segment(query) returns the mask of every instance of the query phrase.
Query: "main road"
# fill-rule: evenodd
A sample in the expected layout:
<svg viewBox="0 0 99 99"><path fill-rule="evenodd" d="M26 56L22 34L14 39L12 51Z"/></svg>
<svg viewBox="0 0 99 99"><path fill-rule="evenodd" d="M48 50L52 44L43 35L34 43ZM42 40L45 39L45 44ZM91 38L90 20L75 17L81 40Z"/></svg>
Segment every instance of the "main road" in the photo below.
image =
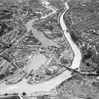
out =
<svg viewBox="0 0 99 99"><path fill-rule="evenodd" d="M33 92L44 91L48 92L49 91L56 87L58 85L65 80L71 77L71 72L67 70L58 76L54 78L49 81L44 82L39 84L33 85L34 84L30 85L28 84L26 79L25 78L20 82L16 84L12 85L14 84L10 85L5 85L4 83L0 84L0 94L11 93L9 94L16 93L23 94L21 93L26 92L28 96L29 95L33 93ZM71 68L74 69L79 67L81 60L81 55L80 51L73 41L72 40L69 33L65 31L67 30L65 23L63 19L63 17L67 10L65 10L60 17L60 24L64 32L64 34L69 43L71 47L74 52L75 55L74 58ZM30 29L34 27L30 26L32 25L33 20L30 20L27 24L28 27L26 27ZM68 7L66 3L66 7L68 10ZM54 10L53 10L54 12L56 11Z"/></svg>

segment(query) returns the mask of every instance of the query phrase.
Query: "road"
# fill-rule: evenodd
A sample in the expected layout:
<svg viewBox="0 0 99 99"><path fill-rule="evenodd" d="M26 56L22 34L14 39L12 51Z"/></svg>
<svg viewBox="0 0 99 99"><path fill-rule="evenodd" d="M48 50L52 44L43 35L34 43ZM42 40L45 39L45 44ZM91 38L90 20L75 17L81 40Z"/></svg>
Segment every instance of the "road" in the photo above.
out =
<svg viewBox="0 0 99 99"><path fill-rule="evenodd" d="M20 82L16 84L12 85L5 85L3 82L0 86L0 94L11 93L9 94L13 93L17 93L22 94L24 92L26 92L28 96L29 95L33 93L33 92L44 91L48 92L49 91L56 87L58 85L65 80L71 77L71 72L67 70L58 76L54 78L49 81L44 82L39 84L33 85L34 84L30 85L28 84L26 79L25 78ZM64 34L69 43L71 47L74 52L75 55L74 58L71 68L74 69L79 67L81 60L81 55L80 51L73 41L72 40L69 34L69 33L66 32L67 29L63 19L63 17L66 12L65 10L64 12L60 17L60 23L62 28L64 32ZM27 23L30 25L27 25L29 29L33 27L31 26L33 21L34 20L31 20Z"/></svg>

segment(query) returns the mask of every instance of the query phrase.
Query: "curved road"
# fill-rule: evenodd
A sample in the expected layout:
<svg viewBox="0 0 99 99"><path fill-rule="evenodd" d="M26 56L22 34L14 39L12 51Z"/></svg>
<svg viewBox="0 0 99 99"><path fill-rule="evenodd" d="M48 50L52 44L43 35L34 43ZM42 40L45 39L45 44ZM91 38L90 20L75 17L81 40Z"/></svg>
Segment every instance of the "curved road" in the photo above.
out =
<svg viewBox="0 0 99 99"><path fill-rule="evenodd" d="M16 84L12 85L8 85L8 86L3 83L4 84L0 84L0 94L11 93L17 93L22 94L24 92L28 93L26 94L29 95L34 92L41 91L47 91L47 92L54 88L62 82L67 79L71 77L71 72L67 70L58 76L54 78L49 81L46 81L46 82L35 85L30 85L28 84L26 79L24 79L20 82ZM60 17L60 23L62 28L64 32L64 34L66 38L70 44L70 45L73 50L75 55L74 60L72 64L71 68L74 69L78 67L79 67L81 59L81 55L79 50L73 41L72 41L70 36L69 33L66 32L67 29L63 19L63 17L66 12L65 10L64 12ZM31 19L28 23L30 26L29 30L31 27L32 29L31 25L33 24L30 24L34 21L32 20L31 22ZM66 4L67 8L68 8L68 7Z"/></svg>

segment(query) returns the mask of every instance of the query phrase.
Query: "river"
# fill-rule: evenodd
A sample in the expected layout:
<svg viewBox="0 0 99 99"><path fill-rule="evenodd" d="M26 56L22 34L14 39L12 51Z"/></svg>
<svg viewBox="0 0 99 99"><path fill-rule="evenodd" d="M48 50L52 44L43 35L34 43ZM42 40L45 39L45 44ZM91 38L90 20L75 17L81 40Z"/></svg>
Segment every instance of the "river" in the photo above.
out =
<svg viewBox="0 0 99 99"><path fill-rule="evenodd" d="M62 82L67 79L71 77L71 72L67 70L66 71L54 78L50 80L39 84L33 85L34 84L30 85L27 83L27 79L24 78L21 82L18 83L13 85L14 84L10 85L5 85L4 83L0 84L0 94L11 93L9 94L13 93L17 93L22 94L24 92L28 93L26 94L29 95L34 92L41 91L45 91L47 92L51 90L61 83ZM71 68L74 69L79 67L81 60L81 55L80 51L73 41L72 40L68 32L66 32L67 29L65 23L63 19L63 17L66 12L65 10L62 15L60 17L60 24L64 32L64 34L71 47L74 52L75 55L74 58ZM32 25L31 27L32 24L31 23L34 21L32 20L31 20L27 23L29 24L31 24L30 26L32 29ZM55 10L54 11L55 13Z"/></svg>

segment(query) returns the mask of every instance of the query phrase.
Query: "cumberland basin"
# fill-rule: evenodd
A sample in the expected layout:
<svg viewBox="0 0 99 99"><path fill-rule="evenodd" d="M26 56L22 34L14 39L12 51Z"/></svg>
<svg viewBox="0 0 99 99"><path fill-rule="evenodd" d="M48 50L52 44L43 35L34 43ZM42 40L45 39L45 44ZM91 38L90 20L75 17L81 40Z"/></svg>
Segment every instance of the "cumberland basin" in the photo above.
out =
<svg viewBox="0 0 99 99"><path fill-rule="evenodd" d="M26 91L27 95L30 95L34 92L38 92L42 91L46 92L45 91L47 92L51 90L61 83L62 82L67 79L71 77L71 72L67 70L66 71L52 79L48 81L38 84L34 85L35 84L30 85L27 83L27 79L24 78L21 82L18 83L13 85L14 84L10 85L5 85L4 83L0 84L0 93L1 95L7 93L11 93L9 94L16 93L17 93L21 95L24 91L25 93ZM72 40L68 32L66 32L67 29L65 23L63 19L63 17L66 12L65 10L60 17L60 23L62 28L64 32L65 37L70 45L72 49L73 50L75 55L74 58L73 62L71 66L72 69L78 68L80 64L81 58L81 54L78 48ZM29 30L30 28L34 28L30 25L32 25L31 23L34 21L32 20L31 19L28 23L28 25L30 21L30 24ZM54 9L53 11L55 12Z"/></svg>

